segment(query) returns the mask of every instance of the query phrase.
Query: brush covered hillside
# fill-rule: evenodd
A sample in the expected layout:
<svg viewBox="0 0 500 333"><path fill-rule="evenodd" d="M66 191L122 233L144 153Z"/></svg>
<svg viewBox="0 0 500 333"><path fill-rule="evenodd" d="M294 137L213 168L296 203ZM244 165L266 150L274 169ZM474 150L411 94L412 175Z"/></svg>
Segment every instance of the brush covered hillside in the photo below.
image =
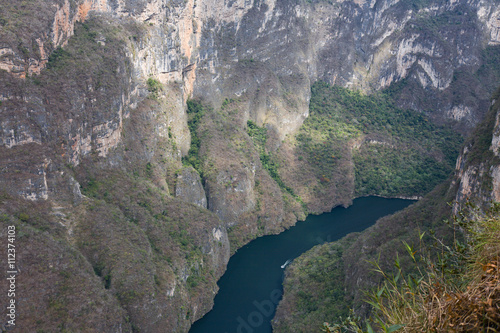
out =
<svg viewBox="0 0 500 333"><path fill-rule="evenodd" d="M498 208L498 179L496 175L500 164L498 156L498 131L500 111L500 89L492 98L491 107L484 120L467 140L458 159L454 176L438 186L421 200L402 211L381 219L373 226L362 233L352 234L337 242L317 246L296 259L287 269L284 285L284 295L273 321L274 332L321 332L325 321L331 324L323 328L332 332L365 332L368 328L365 321L369 316L368 325L379 330L414 332L434 331L489 332L497 331L500 311L499 274L498 270L500 215ZM469 170L482 170L473 173Z"/></svg>
<svg viewBox="0 0 500 333"><path fill-rule="evenodd" d="M354 1L284 0L156 0L0 0L0 239L7 239L9 227L15 227L17 309L16 326L27 332L187 332L191 324L209 311L231 253L258 236L278 233L311 213L322 213L362 195L421 197L449 175L463 139L482 120L500 76L500 10L497 1L393 0ZM458 190L467 198L475 177L490 172L487 165L467 164ZM1 279L0 290L7 290L8 281ZM7 308L1 305L0 318L5 318ZM7 258L7 247L0 249L3 258ZM350 298L360 299L353 288Z"/></svg>

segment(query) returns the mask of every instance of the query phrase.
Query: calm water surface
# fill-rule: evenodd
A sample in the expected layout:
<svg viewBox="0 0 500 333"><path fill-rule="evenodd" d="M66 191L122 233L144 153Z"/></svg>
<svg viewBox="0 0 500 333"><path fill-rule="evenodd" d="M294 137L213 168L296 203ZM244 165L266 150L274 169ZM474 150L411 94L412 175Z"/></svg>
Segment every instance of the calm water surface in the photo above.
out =
<svg viewBox="0 0 500 333"><path fill-rule="evenodd" d="M297 257L314 246L321 243L335 241L352 232L359 232L374 224L377 219L402 209L414 202L410 200L394 199L388 199L376 197L355 198L352 206L346 209L341 207L334 208L331 212L316 216L310 214L304 222L298 222L295 226L280 234L261 237L251 242L237 251L230 259L226 272L218 282L220 289L215 298L214 308L205 316L193 324L189 333L272 333L271 322L274 315L277 302L281 299L284 270L281 266Z"/></svg>

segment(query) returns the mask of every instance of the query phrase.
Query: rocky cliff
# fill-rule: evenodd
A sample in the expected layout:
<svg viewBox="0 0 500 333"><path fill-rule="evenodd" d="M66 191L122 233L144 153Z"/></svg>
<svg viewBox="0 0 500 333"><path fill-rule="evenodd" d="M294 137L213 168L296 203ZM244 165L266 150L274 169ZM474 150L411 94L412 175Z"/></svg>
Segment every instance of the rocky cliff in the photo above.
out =
<svg viewBox="0 0 500 333"><path fill-rule="evenodd" d="M361 143L353 139L343 149L335 171L336 178L321 192L309 190L329 177L311 177L315 167L301 161L294 147L294 137L308 116L312 82L320 80L370 93L386 88L399 106L422 112L467 134L480 118L499 74L498 57L500 11L495 1L260 1L256 0L214 1L39 0L10 2L1 0L0 27L0 167L2 238L9 224L18 228L19 264L23 272L19 277L19 290L38 290L19 297L19 324L30 330L59 328L69 330L154 332L166 327L173 332L186 331L190 324L208 310L231 251L258 235L278 232L304 217L304 211L322 212L340 204L348 205L355 192L352 149ZM199 99L207 108L194 135L190 130L186 100ZM192 134L199 138L199 171L182 165L182 157L190 154ZM266 131L264 142L248 134L248 120ZM83 289L88 293L88 304L76 304Z"/></svg>
<svg viewBox="0 0 500 333"><path fill-rule="evenodd" d="M482 124L476 129L471 137L466 143L457 161L456 168L456 177L455 182L458 188L453 209L455 214L461 211L469 210L470 206L482 210L488 209L491 202L498 202L500 199L500 181L499 136L499 115L500 105L498 102L499 92L498 90L491 100L491 105L490 110Z"/></svg>

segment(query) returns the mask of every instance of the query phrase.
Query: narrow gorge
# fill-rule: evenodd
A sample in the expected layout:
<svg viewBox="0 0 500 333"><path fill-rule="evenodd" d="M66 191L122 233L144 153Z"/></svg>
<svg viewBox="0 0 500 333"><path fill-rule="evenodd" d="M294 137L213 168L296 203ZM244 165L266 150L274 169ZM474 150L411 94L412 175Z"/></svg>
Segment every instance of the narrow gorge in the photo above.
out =
<svg viewBox="0 0 500 333"><path fill-rule="evenodd" d="M493 95L500 84L500 7L497 0L230 0L221 2L210 0L0 0L0 239L7 239L9 227L14 226L17 264L16 327L7 327L7 309L2 307L1 331L41 332L188 332L191 325L212 308L219 278L224 274L230 257L245 244L261 236L280 233L311 214L320 214L338 206L348 207L354 198L372 195L395 198L425 198L397 216L406 233L416 226L411 209L428 211L432 224L447 213L433 214L428 202L441 206L444 201L428 199L425 195L457 200L452 214L470 198L480 205L499 198L497 95ZM346 250L344 260L353 271L346 270L346 295L359 313L367 313L360 303L364 253ZM285 296L273 324L277 333L286 320L295 320L287 294L290 285L285 282ZM351 249L366 248L367 239L383 232L380 222L368 233L360 234ZM396 240L396 231L369 249L375 250ZM0 290L9 290L8 280L2 279ZM292 280L298 265L286 271ZM2 248L2 257L7 259L7 247Z"/></svg>

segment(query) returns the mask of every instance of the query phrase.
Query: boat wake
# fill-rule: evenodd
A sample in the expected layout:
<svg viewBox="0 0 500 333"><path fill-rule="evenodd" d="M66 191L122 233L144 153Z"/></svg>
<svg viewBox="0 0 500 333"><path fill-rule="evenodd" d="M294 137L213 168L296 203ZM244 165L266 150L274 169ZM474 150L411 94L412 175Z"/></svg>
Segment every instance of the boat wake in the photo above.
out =
<svg viewBox="0 0 500 333"><path fill-rule="evenodd" d="M288 259L290 260L288 260L282 265L281 266L282 270L283 269L293 260Z"/></svg>

